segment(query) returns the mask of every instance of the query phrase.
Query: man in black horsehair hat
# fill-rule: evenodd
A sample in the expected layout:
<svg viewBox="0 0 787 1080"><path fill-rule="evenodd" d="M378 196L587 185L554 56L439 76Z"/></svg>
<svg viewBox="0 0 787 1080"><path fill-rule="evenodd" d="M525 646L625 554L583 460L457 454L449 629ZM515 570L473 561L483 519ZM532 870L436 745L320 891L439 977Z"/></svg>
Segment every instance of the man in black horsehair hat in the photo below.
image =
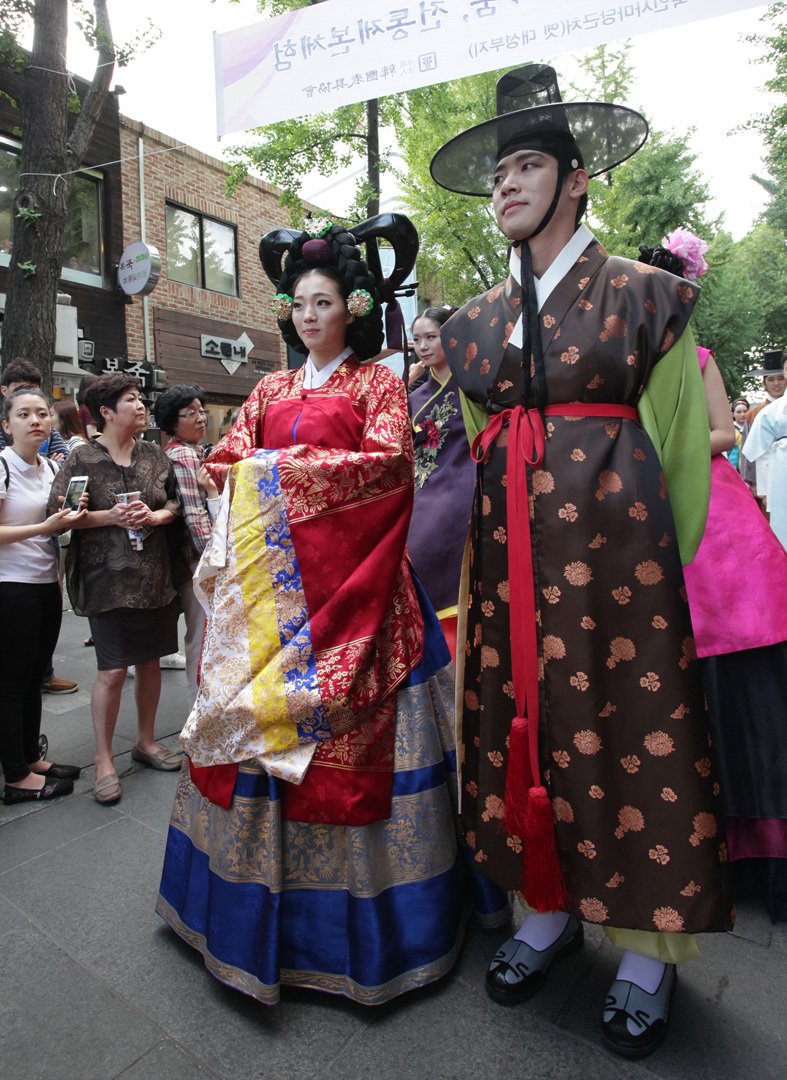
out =
<svg viewBox="0 0 787 1080"><path fill-rule="evenodd" d="M747 373L750 377L761 377L766 400L750 408L746 414L746 419L751 428L756 418L765 407L784 395L787 380L784 375L783 366L785 354L780 348L764 352L762 360L762 364L760 368ZM740 471L742 476L759 500L763 509L767 511L768 469L773 457L775 446L758 459L757 466L744 455L741 460Z"/></svg>
<svg viewBox="0 0 787 1080"><path fill-rule="evenodd" d="M498 83L498 115L447 142L431 161L434 181L455 192L490 197L498 226L510 243L510 277L463 307L443 328L443 345L452 370L476 412L478 481L471 528L470 574L463 679L462 827L481 874L523 895L528 910L522 928L496 954L486 976L488 993L502 1005L521 1001L539 989L554 961L582 945L584 921L600 924L624 953L602 1017L606 1045L627 1057L644 1057L664 1039L678 963L698 955L694 933L729 930L732 917L721 812L708 753L708 729L680 565L694 556L704 528L709 488L708 419L694 341L688 323L699 289L662 270L607 255L583 223L589 180L633 155L648 137L645 119L628 108L602 103L563 103L553 68L533 64L507 73Z"/></svg>

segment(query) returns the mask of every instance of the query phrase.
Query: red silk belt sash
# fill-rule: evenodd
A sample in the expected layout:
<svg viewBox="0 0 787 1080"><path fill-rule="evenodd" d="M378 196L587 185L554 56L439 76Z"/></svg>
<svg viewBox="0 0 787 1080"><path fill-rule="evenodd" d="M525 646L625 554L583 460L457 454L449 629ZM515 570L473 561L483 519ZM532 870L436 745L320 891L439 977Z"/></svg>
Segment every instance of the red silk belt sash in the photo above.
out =
<svg viewBox="0 0 787 1080"><path fill-rule="evenodd" d="M537 627L526 468L539 469L544 459L546 436L540 411L517 406L492 416L486 428L474 439L470 455L480 464L507 423L509 430L506 467L507 533L509 578L511 661L516 711L510 736L505 798L505 826L508 833L522 837L527 859L524 886L526 901L539 911L559 910L565 902L566 895L559 868L551 807L540 777L538 758L539 708ZM638 420L637 409L627 405L579 403L547 406L545 416L603 417Z"/></svg>

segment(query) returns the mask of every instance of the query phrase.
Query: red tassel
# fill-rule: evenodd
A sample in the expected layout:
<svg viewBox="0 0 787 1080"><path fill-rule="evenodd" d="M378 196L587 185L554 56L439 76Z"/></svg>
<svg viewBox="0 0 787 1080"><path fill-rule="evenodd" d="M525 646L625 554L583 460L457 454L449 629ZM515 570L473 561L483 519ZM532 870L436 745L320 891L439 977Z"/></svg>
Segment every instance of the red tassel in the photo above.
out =
<svg viewBox="0 0 787 1080"><path fill-rule="evenodd" d="M513 720L509 736L508 757L505 796L505 829L508 834L521 837L525 835L525 825L528 800L528 791L531 781L531 770L526 717L517 717Z"/></svg>
<svg viewBox="0 0 787 1080"><path fill-rule="evenodd" d="M538 912L547 912L563 910L567 899L567 895L559 863L551 803L545 788L541 786L529 788L522 838L524 842L525 866L524 894L527 904Z"/></svg>

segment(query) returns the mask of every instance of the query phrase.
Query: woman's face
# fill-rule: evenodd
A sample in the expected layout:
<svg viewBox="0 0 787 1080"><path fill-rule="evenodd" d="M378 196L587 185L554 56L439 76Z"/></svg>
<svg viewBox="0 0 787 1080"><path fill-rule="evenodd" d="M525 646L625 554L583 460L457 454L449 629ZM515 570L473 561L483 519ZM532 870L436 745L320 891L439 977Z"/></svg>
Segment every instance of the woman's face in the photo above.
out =
<svg viewBox="0 0 787 1080"><path fill-rule="evenodd" d="M105 420L105 432L110 425L121 433L135 434L145 429L146 425L146 408L142 400L138 389L132 388L123 393L118 399L114 411L107 406L102 406L101 412Z"/></svg>
<svg viewBox="0 0 787 1080"><path fill-rule="evenodd" d="M736 422L741 425L744 423L746 417L747 407L743 402L737 402L733 411L733 415Z"/></svg>
<svg viewBox="0 0 787 1080"><path fill-rule="evenodd" d="M172 432L177 438L189 443L198 444L206 432L206 413L199 398L194 398L190 403L179 409L177 422Z"/></svg>
<svg viewBox="0 0 787 1080"><path fill-rule="evenodd" d="M49 437L51 428L50 410L46 400L35 394L23 394L13 402L8 419L3 421L3 428L6 434L12 437L15 448L22 450L32 448L37 449L43 441Z"/></svg>
<svg viewBox="0 0 787 1080"><path fill-rule="evenodd" d="M430 318L421 317L413 323L412 337L416 354L419 360L428 368L441 365L447 361L442 347L440 332L441 328L438 322Z"/></svg>
<svg viewBox="0 0 787 1080"><path fill-rule="evenodd" d="M330 363L345 347L346 328L353 320L334 280L319 273L309 273L298 279L293 300L293 323L297 334L309 350L313 360L320 364Z"/></svg>

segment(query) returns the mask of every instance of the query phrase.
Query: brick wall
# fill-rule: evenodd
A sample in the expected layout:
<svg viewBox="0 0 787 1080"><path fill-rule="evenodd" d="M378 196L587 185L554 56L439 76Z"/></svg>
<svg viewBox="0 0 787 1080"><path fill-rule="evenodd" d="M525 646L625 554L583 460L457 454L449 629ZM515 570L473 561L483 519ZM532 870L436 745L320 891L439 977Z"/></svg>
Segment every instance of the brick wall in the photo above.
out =
<svg viewBox="0 0 787 1080"><path fill-rule="evenodd" d="M269 305L274 291L262 269L258 257L259 240L267 231L289 224L286 212L279 206L277 189L255 178L247 178L231 199L225 195L226 164L191 147L180 147L173 139L121 115L120 126L122 169L124 247L141 237L138 154L140 138L143 142L145 201L145 240L157 247L163 260L160 280L148 298L151 349L155 361L166 368L166 357L155 356L153 337L154 310L173 311L218 323L215 333L227 337L253 330L275 335L279 343L279 364L286 367L286 352ZM168 280L165 208L168 201L237 227L238 298ZM125 309L129 359L140 360L146 357L142 301L136 300Z"/></svg>

